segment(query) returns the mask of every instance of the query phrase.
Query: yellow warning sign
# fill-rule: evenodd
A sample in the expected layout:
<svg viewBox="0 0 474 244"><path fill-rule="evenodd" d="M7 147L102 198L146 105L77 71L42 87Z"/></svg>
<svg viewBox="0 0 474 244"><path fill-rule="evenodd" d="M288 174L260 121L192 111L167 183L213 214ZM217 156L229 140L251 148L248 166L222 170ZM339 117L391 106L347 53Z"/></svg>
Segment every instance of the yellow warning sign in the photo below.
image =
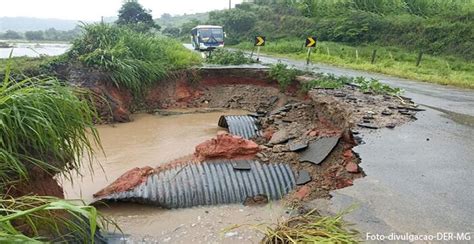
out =
<svg viewBox="0 0 474 244"><path fill-rule="evenodd" d="M265 46L266 38L265 36L256 36L255 39L254 46Z"/></svg>

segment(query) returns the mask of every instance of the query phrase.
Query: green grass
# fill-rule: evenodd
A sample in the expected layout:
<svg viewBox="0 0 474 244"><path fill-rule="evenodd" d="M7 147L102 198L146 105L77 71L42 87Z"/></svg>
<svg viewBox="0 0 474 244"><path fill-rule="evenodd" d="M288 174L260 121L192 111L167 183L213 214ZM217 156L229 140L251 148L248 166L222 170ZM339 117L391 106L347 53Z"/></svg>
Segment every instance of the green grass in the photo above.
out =
<svg viewBox="0 0 474 244"><path fill-rule="evenodd" d="M87 99L79 99L78 95L88 98L87 94L83 91L63 85L53 78L25 78L19 81L12 79L10 75L10 68L5 68L5 77L0 85L0 187L18 180L28 180L28 168L36 166L52 174L63 172L70 172L70 169L78 169L81 165L81 159L84 153L91 153L93 144L100 142L93 123L96 114L90 105Z"/></svg>
<svg viewBox="0 0 474 244"><path fill-rule="evenodd" d="M35 76L42 75L46 72L46 68L53 59L54 61L54 57L42 56L44 57L13 57L9 59L0 59L0 77L4 77L6 67L8 63L11 63L10 70L11 68L11 73L18 75Z"/></svg>
<svg viewBox="0 0 474 244"><path fill-rule="evenodd" d="M190 66L200 64L202 60L199 55L187 49L179 42L170 38L155 35L148 33L139 33L129 29L112 25L104 24L93 24L83 26L83 35L74 41L71 50L66 54L69 62L77 61L81 62L87 66L99 69L109 76L116 86L128 88L137 95L142 93L146 87L155 82L166 77L169 73L173 71L190 67Z"/></svg>
<svg viewBox="0 0 474 244"><path fill-rule="evenodd" d="M391 47L363 46L356 47L330 42L319 42L313 52L311 57L311 61L325 63L355 69L381 73L411 79L441 84L474 89L474 63L450 56L436 57L428 55L424 55L420 66L416 68L416 60L419 53L408 52L399 48ZM287 40L281 40L273 42L268 41L266 46L262 48L262 53L272 54L281 57L286 57L301 60L306 59L306 48L303 47L303 41ZM253 49L253 44L249 42L245 42L234 46L237 48L249 50ZM377 49L377 55L375 64L371 64L371 57L373 49Z"/></svg>
<svg viewBox="0 0 474 244"><path fill-rule="evenodd" d="M236 51L234 52L223 49L217 49L211 53L211 56L207 58L206 62L211 64L228 65L234 65L249 64L257 62L246 56L245 55L242 51Z"/></svg>
<svg viewBox="0 0 474 244"><path fill-rule="evenodd" d="M60 242L65 243L75 240L80 240L84 243L94 243L94 238L98 228L107 228L108 224L116 225L109 220L98 213L95 207L85 205L66 200L49 197L25 196L18 198L4 198L0 199L0 212L2 213L0 217L0 242L5 243L10 243L14 242L23 243L36 243L51 242L55 243Z"/></svg>

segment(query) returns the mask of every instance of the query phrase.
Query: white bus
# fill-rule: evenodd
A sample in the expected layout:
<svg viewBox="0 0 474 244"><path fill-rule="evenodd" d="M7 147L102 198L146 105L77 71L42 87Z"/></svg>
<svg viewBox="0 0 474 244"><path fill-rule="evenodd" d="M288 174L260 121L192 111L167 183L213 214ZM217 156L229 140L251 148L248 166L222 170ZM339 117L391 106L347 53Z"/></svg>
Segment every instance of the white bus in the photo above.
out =
<svg viewBox="0 0 474 244"><path fill-rule="evenodd" d="M199 25L191 30L191 41L194 49L197 50L204 51L211 50L224 47L224 40L225 34L223 30L222 26L205 25Z"/></svg>

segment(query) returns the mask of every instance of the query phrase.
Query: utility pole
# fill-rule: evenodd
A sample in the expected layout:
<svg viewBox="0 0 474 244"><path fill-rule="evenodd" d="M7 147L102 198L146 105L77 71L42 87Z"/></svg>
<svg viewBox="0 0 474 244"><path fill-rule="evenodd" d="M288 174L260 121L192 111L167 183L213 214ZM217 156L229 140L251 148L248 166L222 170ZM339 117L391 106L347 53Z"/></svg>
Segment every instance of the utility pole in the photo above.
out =
<svg viewBox="0 0 474 244"><path fill-rule="evenodd" d="M229 11L231 8L231 1L233 0L229 0Z"/></svg>

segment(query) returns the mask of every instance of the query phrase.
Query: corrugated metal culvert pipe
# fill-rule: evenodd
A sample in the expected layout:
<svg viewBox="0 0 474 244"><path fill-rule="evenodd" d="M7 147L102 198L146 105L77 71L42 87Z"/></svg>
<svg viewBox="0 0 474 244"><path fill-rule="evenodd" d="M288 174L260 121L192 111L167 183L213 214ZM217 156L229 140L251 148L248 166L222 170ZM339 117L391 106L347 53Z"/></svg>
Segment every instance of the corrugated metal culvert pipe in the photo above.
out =
<svg viewBox="0 0 474 244"><path fill-rule="evenodd" d="M242 203L249 197L255 197L261 195L267 196L269 200L275 200L281 198L295 187L295 178L293 173L288 164L263 164L257 161L251 160L217 160L199 163L195 162L179 165L173 168L150 175L145 182L131 190L124 192L114 193L100 199L105 200L132 201L151 204L167 208L182 208L203 205L207 205L237 203Z"/></svg>
<svg viewBox="0 0 474 244"><path fill-rule="evenodd" d="M257 120L255 117L247 115L232 115L228 116L221 116L218 123L219 127L228 128L230 133L234 135L240 136L246 139L249 139L260 135L260 131L257 125Z"/></svg>

